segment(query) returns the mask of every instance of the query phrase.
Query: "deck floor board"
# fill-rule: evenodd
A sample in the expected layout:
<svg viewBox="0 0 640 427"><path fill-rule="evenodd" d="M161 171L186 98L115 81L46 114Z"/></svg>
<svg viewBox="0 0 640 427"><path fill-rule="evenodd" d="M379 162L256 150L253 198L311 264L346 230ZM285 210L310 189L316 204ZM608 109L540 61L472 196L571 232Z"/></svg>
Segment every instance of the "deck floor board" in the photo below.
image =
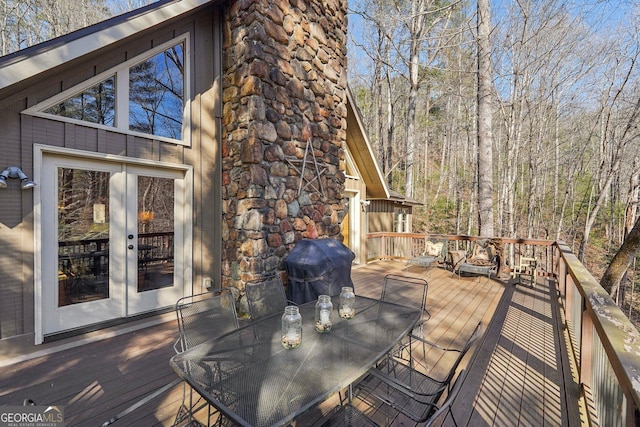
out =
<svg viewBox="0 0 640 427"><path fill-rule="evenodd" d="M384 275L391 273L427 278L429 285L427 308L431 315L424 332L432 340L453 345L463 344L479 321L483 323L484 333L473 353L462 364L469 370L462 391L454 406L454 415L459 426L578 426L581 422L577 388L567 362L566 341L559 326L557 303L552 283L541 280L532 289L482 277L458 277L443 269L411 267L407 270L401 261L383 261L352 268L352 277L357 295L380 297ZM21 405L25 399L32 399L38 404L64 405L66 426L99 426L144 397L176 378L167 361L174 354L172 346L178 336L175 319L138 330L75 346L71 344L77 337L33 347L32 351L41 353L43 349L55 349L44 355L30 359L25 352L18 362L6 365L8 359L16 357L16 349L4 347L0 340L0 364L5 363L0 370L0 405ZM182 401L183 385L179 384L117 421L113 425L171 426ZM373 402L358 401L359 407L382 425L402 426L409 425L406 418ZM304 426L321 424L323 416L339 402L336 396L300 418L295 425ZM454 425L449 419L446 425Z"/></svg>

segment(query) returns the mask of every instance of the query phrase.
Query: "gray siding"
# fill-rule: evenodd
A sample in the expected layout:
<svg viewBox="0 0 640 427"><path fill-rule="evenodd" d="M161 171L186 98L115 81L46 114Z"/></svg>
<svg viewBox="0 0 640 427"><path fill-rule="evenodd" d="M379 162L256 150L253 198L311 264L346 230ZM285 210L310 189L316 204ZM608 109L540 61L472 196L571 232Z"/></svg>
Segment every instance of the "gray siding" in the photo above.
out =
<svg viewBox="0 0 640 427"><path fill-rule="evenodd" d="M66 64L36 77L0 91L0 144L2 155L0 170L8 166L20 166L28 176L33 176L33 145L37 144L158 161L190 165L194 167L193 281L196 292L201 291L202 277L212 277L215 283L220 284L220 157L219 142L221 113L219 87L214 84L220 77L220 59L213 56L221 55L220 10L211 7L134 37L119 45L87 55L81 60ZM190 147L69 123L24 115L21 111L55 95L187 31L191 34L191 80L192 106L191 116L194 120ZM34 332L34 257L33 192L16 189L16 182L10 182L9 188L0 192L0 241L4 250L0 252L0 339Z"/></svg>

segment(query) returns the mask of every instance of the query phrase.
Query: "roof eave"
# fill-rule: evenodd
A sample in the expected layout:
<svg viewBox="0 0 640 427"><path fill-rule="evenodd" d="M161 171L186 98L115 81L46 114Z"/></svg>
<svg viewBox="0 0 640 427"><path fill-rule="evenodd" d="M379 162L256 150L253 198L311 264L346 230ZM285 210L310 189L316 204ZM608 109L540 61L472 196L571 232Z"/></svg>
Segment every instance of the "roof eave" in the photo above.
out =
<svg viewBox="0 0 640 427"><path fill-rule="evenodd" d="M121 41L137 33L194 10L207 4L215 2L212 0L171 0L153 4L90 26L6 56L0 59L0 90L32 77L69 61L74 60L97 50Z"/></svg>
<svg viewBox="0 0 640 427"><path fill-rule="evenodd" d="M390 198L390 192L382 173L376 160L369 140L364 128L363 122L354 100L354 98L348 86L346 91L349 111L352 115L358 128L362 141L356 141L353 137L347 141L354 146L349 146L355 160L363 172L368 172L366 182L368 191L375 191L375 197L379 197Z"/></svg>

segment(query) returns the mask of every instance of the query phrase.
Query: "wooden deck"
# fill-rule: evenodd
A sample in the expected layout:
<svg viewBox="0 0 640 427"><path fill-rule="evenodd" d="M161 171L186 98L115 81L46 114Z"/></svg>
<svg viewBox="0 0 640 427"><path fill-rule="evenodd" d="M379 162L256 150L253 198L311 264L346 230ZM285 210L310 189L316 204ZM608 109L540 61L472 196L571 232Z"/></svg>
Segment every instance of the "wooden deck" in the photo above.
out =
<svg viewBox="0 0 640 427"><path fill-rule="evenodd" d="M553 285L539 280L534 289L479 277L459 278L446 271L435 268L428 271L415 267L405 272L403 262L388 261L353 268L352 276L357 294L379 297L384 274L395 273L425 277L430 281L427 307L431 314L426 332L430 338L458 342L464 341L478 321L483 321L484 333L474 352L464 363L469 373L454 407L457 426L576 426L583 423L583 411L579 405L579 390L569 365ZM134 324L33 347L17 348L0 341L0 405L21 405L25 399L31 399L40 405L59 405L64 407L67 426L99 426L148 394L177 378L167 363L173 352L172 345L178 335L175 320L153 324L147 318L136 331ZM170 426L182 401L183 385L178 385L115 422L114 426ZM361 408L383 425L403 426L411 424L387 410L360 402ZM295 424L301 426L319 424L323 415L337 403L337 399L331 399L319 408L307 414Z"/></svg>

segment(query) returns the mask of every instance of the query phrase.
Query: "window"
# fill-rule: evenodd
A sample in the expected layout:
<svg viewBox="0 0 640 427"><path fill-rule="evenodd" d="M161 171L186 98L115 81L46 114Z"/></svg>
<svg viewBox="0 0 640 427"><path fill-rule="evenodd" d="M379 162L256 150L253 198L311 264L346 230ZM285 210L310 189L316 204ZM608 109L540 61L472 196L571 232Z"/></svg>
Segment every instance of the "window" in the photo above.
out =
<svg viewBox="0 0 640 427"><path fill-rule="evenodd" d="M357 167L349 150L345 150L345 175L350 178L357 179L359 179L359 173Z"/></svg>
<svg viewBox="0 0 640 427"><path fill-rule="evenodd" d="M187 50L187 40L186 36L180 40L168 42L145 54L132 59L79 85L37 105L24 112L30 114L51 117L67 121L90 123L96 126L135 134L152 135L157 139L188 143L184 130L188 121L188 89Z"/></svg>
<svg viewBox="0 0 640 427"><path fill-rule="evenodd" d="M110 126L114 126L115 118L115 78L112 76L92 87L53 106L43 111L46 113L88 122Z"/></svg>
<svg viewBox="0 0 640 427"><path fill-rule="evenodd" d="M408 221L410 216L408 215L409 211L407 208L394 207L394 231L400 233L409 232L409 225Z"/></svg>
<svg viewBox="0 0 640 427"><path fill-rule="evenodd" d="M182 131L184 73L183 72L183 50L182 45L178 44L131 67L129 71L129 129L135 131L175 139L181 139Z"/></svg>

